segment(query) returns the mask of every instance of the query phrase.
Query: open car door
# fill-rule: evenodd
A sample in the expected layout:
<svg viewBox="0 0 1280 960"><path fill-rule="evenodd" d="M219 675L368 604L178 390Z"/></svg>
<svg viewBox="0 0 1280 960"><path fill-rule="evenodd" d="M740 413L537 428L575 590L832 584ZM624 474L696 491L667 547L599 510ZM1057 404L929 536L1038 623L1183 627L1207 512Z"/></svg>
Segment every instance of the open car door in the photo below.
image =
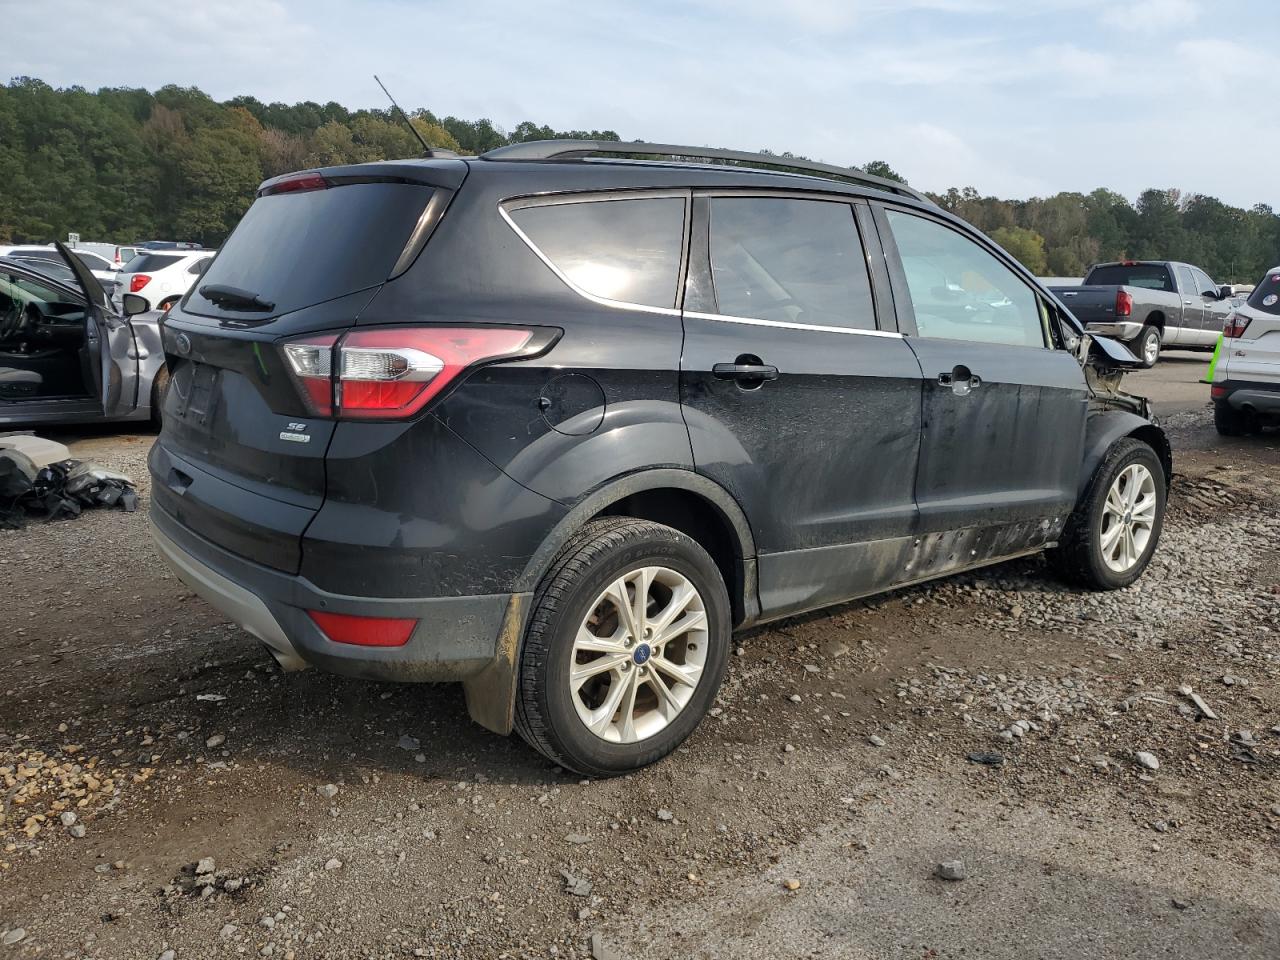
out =
<svg viewBox="0 0 1280 960"><path fill-rule="evenodd" d="M127 414L137 406L138 368L137 351L132 326L114 307L102 286L87 266L61 243L54 241L60 255L74 274L76 281L86 300L86 347L89 357L89 370L101 374L88 385L101 400L103 415L109 417Z"/></svg>

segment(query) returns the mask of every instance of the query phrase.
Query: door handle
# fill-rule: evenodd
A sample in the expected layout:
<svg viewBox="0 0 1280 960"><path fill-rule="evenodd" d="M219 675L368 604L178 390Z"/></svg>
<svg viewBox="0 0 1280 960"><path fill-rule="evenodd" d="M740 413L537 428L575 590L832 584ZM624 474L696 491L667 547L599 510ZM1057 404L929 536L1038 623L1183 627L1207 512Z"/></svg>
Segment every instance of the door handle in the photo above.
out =
<svg viewBox="0 0 1280 960"><path fill-rule="evenodd" d="M735 380L741 384L758 386L765 381L777 380L779 372L776 366L763 363L758 357L744 355L739 357L732 363L718 363L713 365L712 372L717 379L726 380Z"/></svg>
<svg viewBox="0 0 1280 960"><path fill-rule="evenodd" d="M957 396L964 396L980 386L982 382L981 378L973 373L966 366L958 365L950 371L944 371L938 374L937 381L941 386L950 387Z"/></svg>

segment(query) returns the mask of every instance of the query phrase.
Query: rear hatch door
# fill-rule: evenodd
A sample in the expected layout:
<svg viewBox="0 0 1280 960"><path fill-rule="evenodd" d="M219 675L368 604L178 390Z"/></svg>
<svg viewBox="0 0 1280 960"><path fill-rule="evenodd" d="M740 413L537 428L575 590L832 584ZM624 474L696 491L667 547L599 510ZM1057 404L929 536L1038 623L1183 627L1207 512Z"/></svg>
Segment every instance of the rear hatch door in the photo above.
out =
<svg viewBox="0 0 1280 960"><path fill-rule="evenodd" d="M318 414L290 368L283 347L287 341L329 339L350 328L384 283L406 268L421 246L424 216L460 183L466 166L454 160L425 163L365 165L307 173L311 180L295 187L287 177L268 182L213 262L164 323L164 344L172 381L163 406L163 429L151 459L156 505L181 525L233 553L279 570L298 571L302 533L324 501L324 457L335 422Z"/></svg>

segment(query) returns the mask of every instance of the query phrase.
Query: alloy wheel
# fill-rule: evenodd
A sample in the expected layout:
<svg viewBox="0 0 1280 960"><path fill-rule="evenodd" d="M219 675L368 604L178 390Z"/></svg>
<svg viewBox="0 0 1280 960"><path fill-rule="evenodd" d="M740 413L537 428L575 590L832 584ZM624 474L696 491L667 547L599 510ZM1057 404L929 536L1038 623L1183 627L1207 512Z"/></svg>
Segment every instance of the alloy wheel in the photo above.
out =
<svg viewBox="0 0 1280 960"><path fill-rule="evenodd" d="M580 720L596 736L613 743L633 743L651 737L667 727L689 703L703 674L709 647L707 611L702 597L687 576L667 567L647 566L623 574L604 589L593 602L574 639L569 677L570 692Z"/></svg>
<svg viewBox="0 0 1280 960"><path fill-rule="evenodd" d="M1105 500L1099 533L1102 556L1108 568L1117 573L1125 573L1134 567L1144 555L1153 534L1158 506L1155 480L1148 467L1139 463L1131 463L1120 471L1113 482Z"/></svg>

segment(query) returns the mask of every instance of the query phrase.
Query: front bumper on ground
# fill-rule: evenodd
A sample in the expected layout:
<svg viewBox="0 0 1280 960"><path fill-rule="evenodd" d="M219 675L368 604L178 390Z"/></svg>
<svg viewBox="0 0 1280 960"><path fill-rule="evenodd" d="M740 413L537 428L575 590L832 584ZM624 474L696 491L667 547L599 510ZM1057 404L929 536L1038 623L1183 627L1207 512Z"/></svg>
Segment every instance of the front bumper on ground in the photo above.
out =
<svg viewBox="0 0 1280 960"><path fill-rule="evenodd" d="M463 681L476 677L510 655L503 647L504 622L515 598L510 594L434 598L376 599L345 596L322 591L307 580L252 563L201 538L179 525L152 501L151 532L164 559L185 584L238 625L267 645L285 670L314 665L332 672L373 679L401 681ZM308 609L352 615L415 618L418 622L407 644L399 647L369 647L330 641L307 614Z"/></svg>
<svg viewBox="0 0 1280 960"><path fill-rule="evenodd" d="M1143 326L1141 322L1123 321L1114 322L1098 322L1086 324L1086 330L1090 333L1110 337L1124 341L1130 341L1137 337Z"/></svg>

